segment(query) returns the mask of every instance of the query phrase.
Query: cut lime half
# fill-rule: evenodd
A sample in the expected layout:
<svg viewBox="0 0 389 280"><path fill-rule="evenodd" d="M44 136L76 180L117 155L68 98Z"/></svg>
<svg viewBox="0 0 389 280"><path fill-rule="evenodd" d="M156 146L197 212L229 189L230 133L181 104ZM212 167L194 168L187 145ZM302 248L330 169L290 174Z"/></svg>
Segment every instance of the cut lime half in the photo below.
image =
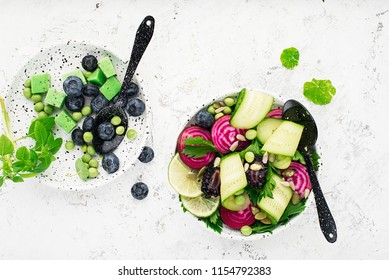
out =
<svg viewBox="0 0 389 280"><path fill-rule="evenodd" d="M203 218L211 216L218 208L220 203L220 197L211 198L207 198L203 195L200 196L192 198L181 196L181 200L184 207L191 213L197 217Z"/></svg>

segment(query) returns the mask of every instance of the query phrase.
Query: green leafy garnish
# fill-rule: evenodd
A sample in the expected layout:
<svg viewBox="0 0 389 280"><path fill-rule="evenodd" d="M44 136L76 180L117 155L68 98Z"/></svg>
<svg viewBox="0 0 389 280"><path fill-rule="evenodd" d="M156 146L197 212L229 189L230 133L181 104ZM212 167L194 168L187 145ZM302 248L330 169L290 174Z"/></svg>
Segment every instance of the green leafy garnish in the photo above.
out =
<svg viewBox="0 0 389 280"><path fill-rule="evenodd" d="M304 83L304 96L310 100L315 104L322 105L328 104L331 102L332 98L336 93L336 89L333 86L330 80L319 80L313 79L311 80L313 81Z"/></svg>
<svg viewBox="0 0 389 280"><path fill-rule="evenodd" d="M87 179L89 175L88 165L81 160L82 159L77 159L75 164L77 173L79 175L80 179L85 180L83 181L87 180Z"/></svg>
<svg viewBox="0 0 389 280"><path fill-rule="evenodd" d="M274 190L275 186L276 183L274 179L272 178L274 174L277 175L279 175L279 170L274 167L270 162L268 165L268 169L266 175L266 182L264 186L260 191L259 197L258 200L259 202L262 198L263 197L268 197L273 198L272 191Z"/></svg>
<svg viewBox="0 0 389 280"><path fill-rule="evenodd" d="M268 225L264 224L259 221L255 222L252 226L253 233L261 233L268 232L272 233L276 228L289 222L290 219L304 211L305 207L305 204L306 200L304 199L295 205L291 202L290 201L288 205L280 219L278 223L276 224L272 224Z"/></svg>
<svg viewBox="0 0 389 280"><path fill-rule="evenodd" d="M261 153L262 144L257 140L259 139L254 139L251 144L244 150L239 153L241 158L245 158L244 157L247 152L253 152L255 156L256 155L260 155L262 152Z"/></svg>
<svg viewBox="0 0 389 280"><path fill-rule="evenodd" d="M316 171L320 170L319 169L319 161L320 157L318 153L317 155L317 152L313 150L314 151L311 151L309 155L310 155L315 172Z"/></svg>
<svg viewBox="0 0 389 280"><path fill-rule="evenodd" d="M3 118L6 134L0 135L0 162L2 162L2 166L0 168L0 185L1 187L6 179L11 180L14 182L23 182L25 178L35 177L40 173L46 170L50 165L52 161L57 160L54 156L58 151L62 144L62 138L55 138L51 128L54 126L54 117L47 117L36 119L30 126L28 134L20 139L31 138L35 140L35 144L32 148L25 146L16 148L16 143L19 140L13 140L13 136L11 133L11 126L9 117L5 107L4 99L0 96L0 103L3 113Z"/></svg>
<svg viewBox="0 0 389 280"><path fill-rule="evenodd" d="M292 47L286 49L284 49L281 54L280 59L283 66L288 69L292 69L298 65L299 61L299 52L296 48Z"/></svg>
<svg viewBox="0 0 389 280"><path fill-rule="evenodd" d="M303 155L297 150L296 150L295 154L292 159L294 161L299 161L300 163L305 165L306 163Z"/></svg>
<svg viewBox="0 0 389 280"><path fill-rule="evenodd" d="M218 210L214 212L211 216L206 218L202 218L203 221L205 222L206 226L210 228L216 232L220 234L222 231L223 226L223 222L220 216L220 213L219 208Z"/></svg>
<svg viewBox="0 0 389 280"><path fill-rule="evenodd" d="M195 158L199 158L202 157L208 153L217 151L216 147L215 147L211 141L206 140L199 136L197 137L191 137L184 139L184 146L183 153L189 157Z"/></svg>

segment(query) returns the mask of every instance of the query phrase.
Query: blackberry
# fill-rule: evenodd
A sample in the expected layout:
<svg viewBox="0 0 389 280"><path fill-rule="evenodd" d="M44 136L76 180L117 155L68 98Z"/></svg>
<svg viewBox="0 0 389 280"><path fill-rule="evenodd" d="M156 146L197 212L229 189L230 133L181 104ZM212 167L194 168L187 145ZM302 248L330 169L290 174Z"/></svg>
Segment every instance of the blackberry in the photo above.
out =
<svg viewBox="0 0 389 280"><path fill-rule="evenodd" d="M221 182L220 177L220 170L218 167L214 167L214 165L212 161L206 168L203 174L201 190L207 198L214 197L216 197L220 195L220 186Z"/></svg>
<svg viewBox="0 0 389 280"><path fill-rule="evenodd" d="M264 186L266 182L267 164L262 163L262 156L255 155L254 160L251 164L258 164L262 166L262 168L258 171L251 170L250 168L245 172L249 187L250 186L256 188L260 188Z"/></svg>

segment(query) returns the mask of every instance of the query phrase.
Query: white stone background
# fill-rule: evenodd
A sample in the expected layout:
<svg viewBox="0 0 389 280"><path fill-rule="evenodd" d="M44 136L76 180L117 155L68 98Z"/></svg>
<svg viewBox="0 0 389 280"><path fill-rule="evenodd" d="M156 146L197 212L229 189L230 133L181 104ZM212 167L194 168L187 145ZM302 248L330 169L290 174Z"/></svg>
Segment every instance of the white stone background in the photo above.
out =
<svg viewBox="0 0 389 280"><path fill-rule="evenodd" d="M0 5L0 88L2 95L22 65L43 48L73 40L103 45L124 59L128 58L136 29L145 15L153 15L157 21L154 37L138 69L150 98L152 110L152 135L148 140L156 152L155 161L146 165L137 162L130 173L112 183L92 191L66 192L33 183L8 184L0 189L0 259L387 259L389 255L388 223L389 197L387 160L389 156L386 139L388 126L384 112L389 100L389 3L385 1L342 0L268 1L77 1L2 1ZM224 239L198 224L193 217L182 212L176 195L167 182L167 166L180 128L186 120L186 114L206 100L244 87L266 89L285 99L293 98L303 101L315 117L320 133L318 145L322 156L321 184L338 225L338 241L334 244L327 243L320 230L314 205L307 209L292 227L266 239L248 242ZM338 91L331 104L324 106L313 105L301 95L303 83L314 78L331 80ZM279 56L283 48L296 46L301 53L300 65L291 72L280 65ZM144 201L137 201L129 194L132 183L142 179L150 188L149 196Z"/></svg>

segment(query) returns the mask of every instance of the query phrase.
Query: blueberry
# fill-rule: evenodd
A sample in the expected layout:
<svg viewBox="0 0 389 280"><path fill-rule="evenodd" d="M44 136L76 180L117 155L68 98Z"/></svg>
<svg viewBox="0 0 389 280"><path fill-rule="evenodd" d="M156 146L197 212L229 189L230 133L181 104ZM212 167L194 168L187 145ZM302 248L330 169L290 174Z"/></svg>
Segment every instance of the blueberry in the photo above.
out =
<svg viewBox="0 0 389 280"><path fill-rule="evenodd" d="M129 98L131 97L135 97L139 92L139 86L136 84L132 82L131 82L128 87L124 92L125 96Z"/></svg>
<svg viewBox="0 0 389 280"><path fill-rule="evenodd" d="M142 162L143 163L147 163L153 160L154 156L154 152L153 149L147 146L146 146L144 147L143 147L142 151L138 158L138 160Z"/></svg>
<svg viewBox="0 0 389 280"><path fill-rule="evenodd" d="M83 107L84 107L85 101L84 97L82 95L77 97L71 96L67 96L65 102L66 107L71 111L80 112Z"/></svg>
<svg viewBox="0 0 389 280"><path fill-rule="evenodd" d="M83 85L82 81L79 77L73 76L68 76L63 83L63 88L65 92L68 96L75 96L73 97L81 96L82 92Z"/></svg>
<svg viewBox="0 0 389 280"><path fill-rule="evenodd" d="M130 116L138 116L142 115L145 110L145 105L143 101L139 99L135 98L129 98L126 106L126 110Z"/></svg>
<svg viewBox="0 0 389 280"><path fill-rule="evenodd" d="M115 129L113 125L109 122L107 121L100 124L97 129L98 137L103 140L107 141L112 139L115 134Z"/></svg>
<svg viewBox="0 0 389 280"><path fill-rule="evenodd" d="M92 111L96 113L98 113L100 110L109 105L109 101L103 96L105 95L100 94L98 95L92 99L91 103Z"/></svg>
<svg viewBox="0 0 389 280"><path fill-rule="evenodd" d="M93 72L93 71L97 69L98 65L98 62L96 57L92 55L86 55L82 60L82 67L87 71Z"/></svg>
<svg viewBox="0 0 389 280"><path fill-rule="evenodd" d="M83 94L88 97L93 97L97 96L100 92L99 87L96 85L89 83L85 85L84 84L82 91Z"/></svg>
<svg viewBox="0 0 389 280"><path fill-rule="evenodd" d="M214 118L209 112L205 111L201 111L196 114L195 118L197 125L204 128L209 129L211 128L214 122Z"/></svg>
<svg viewBox="0 0 389 280"><path fill-rule="evenodd" d="M132 196L136 199L141 200L147 197L149 190L147 185L142 182L138 182L132 186L131 191Z"/></svg>
<svg viewBox="0 0 389 280"><path fill-rule="evenodd" d="M119 168L119 161L118 157L114 154L113 153L109 153L104 155L102 162L103 169L109 173L113 173L117 171Z"/></svg>
<svg viewBox="0 0 389 280"><path fill-rule="evenodd" d="M90 116L89 116L85 118L83 122L83 126L82 127L83 131L88 132L92 131L92 130L94 123L94 118Z"/></svg>
<svg viewBox="0 0 389 280"><path fill-rule="evenodd" d="M73 141L75 145L82 146L84 143L83 137L84 131L79 128L77 128L73 130L71 135L72 139L72 141Z"/></svg>

